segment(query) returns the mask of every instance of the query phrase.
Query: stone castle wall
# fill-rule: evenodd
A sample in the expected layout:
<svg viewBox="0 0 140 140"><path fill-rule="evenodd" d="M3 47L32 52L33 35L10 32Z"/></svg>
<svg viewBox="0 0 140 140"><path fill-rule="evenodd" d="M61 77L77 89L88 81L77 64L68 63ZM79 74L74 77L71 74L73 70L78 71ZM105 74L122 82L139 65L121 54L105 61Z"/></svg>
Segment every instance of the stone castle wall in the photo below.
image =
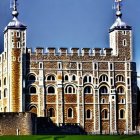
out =
<svg viewBox="0 0 140 140"><path fill-rule="evenodd" d="M6 113L0 113L0 135L31 135L36 133L36 115L31 113L8 113L4 112Z"/></svg>

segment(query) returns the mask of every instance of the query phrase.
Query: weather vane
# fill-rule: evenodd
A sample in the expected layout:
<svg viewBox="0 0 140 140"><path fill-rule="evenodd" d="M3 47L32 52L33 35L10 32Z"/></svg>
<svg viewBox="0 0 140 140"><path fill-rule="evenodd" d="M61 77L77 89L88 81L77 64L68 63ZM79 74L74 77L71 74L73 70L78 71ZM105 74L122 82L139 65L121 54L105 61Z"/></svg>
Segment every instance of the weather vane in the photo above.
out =
<svg viewBox="0 0 140 140"><path fill-rule="evenodd" d="M118 10L116 11L121 11L122 1L123 0L115 0L115 2L113 8L114 9Z"/></svg>
<svg viewBox="0 0 140 140"><path fill-rule="evenodd" d="M10 0L10 8L12 9L12 13L13 17L16 17L17 18L19 14L17 10L17 4L18 6L17 1L18 0Z"/></svg>
<svg viewBox="0 0 140 140"><path fill-rule="evenodd" d="M12 8L15 12L17 9L17 0L10 0L10 8Z"/></svg>

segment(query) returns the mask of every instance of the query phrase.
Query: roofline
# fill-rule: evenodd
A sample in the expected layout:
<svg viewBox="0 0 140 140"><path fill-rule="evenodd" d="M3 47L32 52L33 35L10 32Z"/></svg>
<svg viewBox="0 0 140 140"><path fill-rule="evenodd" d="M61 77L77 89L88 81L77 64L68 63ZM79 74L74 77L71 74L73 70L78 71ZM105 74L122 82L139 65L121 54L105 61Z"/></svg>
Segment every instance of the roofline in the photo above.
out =
<svg viewBox="0 0 140 140"><path fill-rule="evenodd" d="M109 29L109 33L113 32L115 30L132 30L132 28L133 27L129 26L122 27L117 26L112 29Z"/></svg>
<svg viewBox="0 0 140 140"><path fill-rule="evenodd" d="M19 27L11 27L13 26L9 27L7 26L5 30L3 31L4 33L9 29L11 29L20 30L18 29L23 30L27 29L27 26Z"/></svg>

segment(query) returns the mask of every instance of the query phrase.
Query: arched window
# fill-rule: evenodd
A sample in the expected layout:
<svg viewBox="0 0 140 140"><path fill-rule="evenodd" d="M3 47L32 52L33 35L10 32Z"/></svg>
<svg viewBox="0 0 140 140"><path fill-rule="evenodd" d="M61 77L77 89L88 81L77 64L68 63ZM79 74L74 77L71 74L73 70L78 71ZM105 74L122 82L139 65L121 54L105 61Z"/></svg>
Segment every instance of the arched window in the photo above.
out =
<svg viewBox="0 0 140 140"><path fill-rule="evenodd" d="M91 76L89 76L89 81L91 84Z"/></svg>
<svg viewBox="0 0 140 140"><path fill-rule="evenodd" d="M125 118L125 112L122 108L120 111L120 117L121 119Z"/></svg>
<svg viewBox="0 0 140 140"><path fill-rule="evenodd" d="M85 76L83 80L83 83L86 83L87 81L87 76Z"/></svg>
<svg viewBox="0 0 140 140"><path fill-rule="evenodd" d="M122 98L121 101L122 105L123 104L125 103L125 99Z"/></svg>
<svg viewBox="0 0 140 140"><path fill-rule="evenodd" d="M68 117L71 118L73 117L73 111L70 107L68 110Z"/></svg>
<svg viewBox="0 0 140 140"><path fill-rule="evenodd" d="M87 94L91 94L92 92L92 90L90 86L88 86L84 88L84 93Z"/></svg>
<svg viewBox="0 0 140 140"><path fill-rule="evenodd" d="M92 80L91 76L85 76L83 80L83 83L91 83L92 82L91 78Z"/></svg>
<svg viewBox="0 0 140 140"><path fill-rule="evenodd" d="M6 85L6 76L4 79L4 85Z"/></svg>
<svg viewBox="0 0 140 140"><path fill-rule="evenodd" d="M104 109L101 114L103 119L107 119L108 117L108 110L106 109Z"/></svg>
<svg viewBox="0 0 140 140"><path fill-rule="evenodd" d="M117 88L117 93L125 93L124 90L125 89L121 86Z"/></svg>
<svg viewBox="0 0 140 140"><path fill-rule="evenodd" d="M101 77L100 75L99 82L108 82L108 76L106 75L102 75Z"/></svg>
<svg viewBox="0 0 140 140"><path fill-rule="evenodd" d="M100 95L101 94L105 94L108 93L108 90L106 86L102 86L99 90Z"/></svg>
<svg viewBox="0 0 140 140"><path fill-rule="evenodd" d="M54 94L55 92L55 91L54 87L48 87L48 93L50 94Z"/></svg>
<svg viewBox="0 0 140 140"><path fill-rule="evenodd" d="M7 95L7 89L4 89L4 97L8 96Z"/></svg>
<svg viewBox="0 0 140 140"><path fill-rule="evenodd" d="M29 93L32 93L30 94L35 93L36 93L36 87L33 86L29 88Z"/></svg>
<svg viewBox="0 0 140 140"><path fill-rule="evenodd" d="M72 93L72 87L68 87L68 93Z"/></svg>
<svg viewBox="0 0 140 140"><path fill-rule="evenodd" d="M65 81L68 81L68 75L65 75Z"/></svg>
<svg viewBox="0 0 140 140"><path fill-rule="evenodd" d="M91 118L91 111L88 109L86 112L86 118L89 119Z"/></svg>
<svg viewBox="0 0 140 140"><path fill-rule="evenodd" d="M51 108L48 110L49 112L48 111L49 115L48 113L49 117L55 117L55 112L53 108Z"/></svg>
<svg viewBox="0 0 140 140"><path fill-rule="evenodd" d="M117 75L116 80L118 82L124 82L125 81L124 76L120 75Z"/></svg>
<svg viewBox="0 0 140 140"><path fill-rule="evenodd" d="M71 94L69 93L75 93L75 88L72 86L67 86L65 90L65 93Z"/></svg>
<svg viewBox="0 0 140 140"><path fill-rule="evenodd" d="M106 103L106 101L103 97L103 99L101 99L101 103Z"/></svg>
<svg viewBox="0 0 140 140"><path fill-rule="evenodd" d="M29 108L29 112L31 112L37 114L37 110L36 106L32 106Z"/></svg>
<svg viewBox="0 0 140 140"><path fill-rule="evenodd" d="M33 81L37 80L36 79L35 75L31 74L30 74L28 78L28 80Z"/></svg>
<svg viewBox="0 0 140 140"><path fill-rule="evenodd" d="M55 79L56 78L52 75L49 75L47 78L48 81L54 81Z"/></svg>
<svg viewBox="0 0 140 140"><path fill-rule="evenodd" d="M76 80L76 76L74 74L72 77L72 81L75 81Z"/></svg>

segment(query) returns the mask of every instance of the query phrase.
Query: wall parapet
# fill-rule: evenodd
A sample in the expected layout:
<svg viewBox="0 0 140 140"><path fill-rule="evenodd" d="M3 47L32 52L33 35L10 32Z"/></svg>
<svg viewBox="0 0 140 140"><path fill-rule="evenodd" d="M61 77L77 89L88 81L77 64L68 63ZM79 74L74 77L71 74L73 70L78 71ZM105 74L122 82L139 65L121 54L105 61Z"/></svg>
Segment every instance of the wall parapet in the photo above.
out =
<svg viewBox="0 0 140 140"><path fill-rule="evenodd" d="M58 56L62 56L66 55L65 56L69 55L73 56L71 55L86 56L103 56L101 55L107 56L111 56L112 54L112 48L71 48L70 50L67 48L58 48L60 49L52 48L46 48L46 50L43 48L35 48L35 52L34 50L33 52L31 48L27 48L27 53L32 54L39 54L46 55L51 56L49 55Z"/></svg>

